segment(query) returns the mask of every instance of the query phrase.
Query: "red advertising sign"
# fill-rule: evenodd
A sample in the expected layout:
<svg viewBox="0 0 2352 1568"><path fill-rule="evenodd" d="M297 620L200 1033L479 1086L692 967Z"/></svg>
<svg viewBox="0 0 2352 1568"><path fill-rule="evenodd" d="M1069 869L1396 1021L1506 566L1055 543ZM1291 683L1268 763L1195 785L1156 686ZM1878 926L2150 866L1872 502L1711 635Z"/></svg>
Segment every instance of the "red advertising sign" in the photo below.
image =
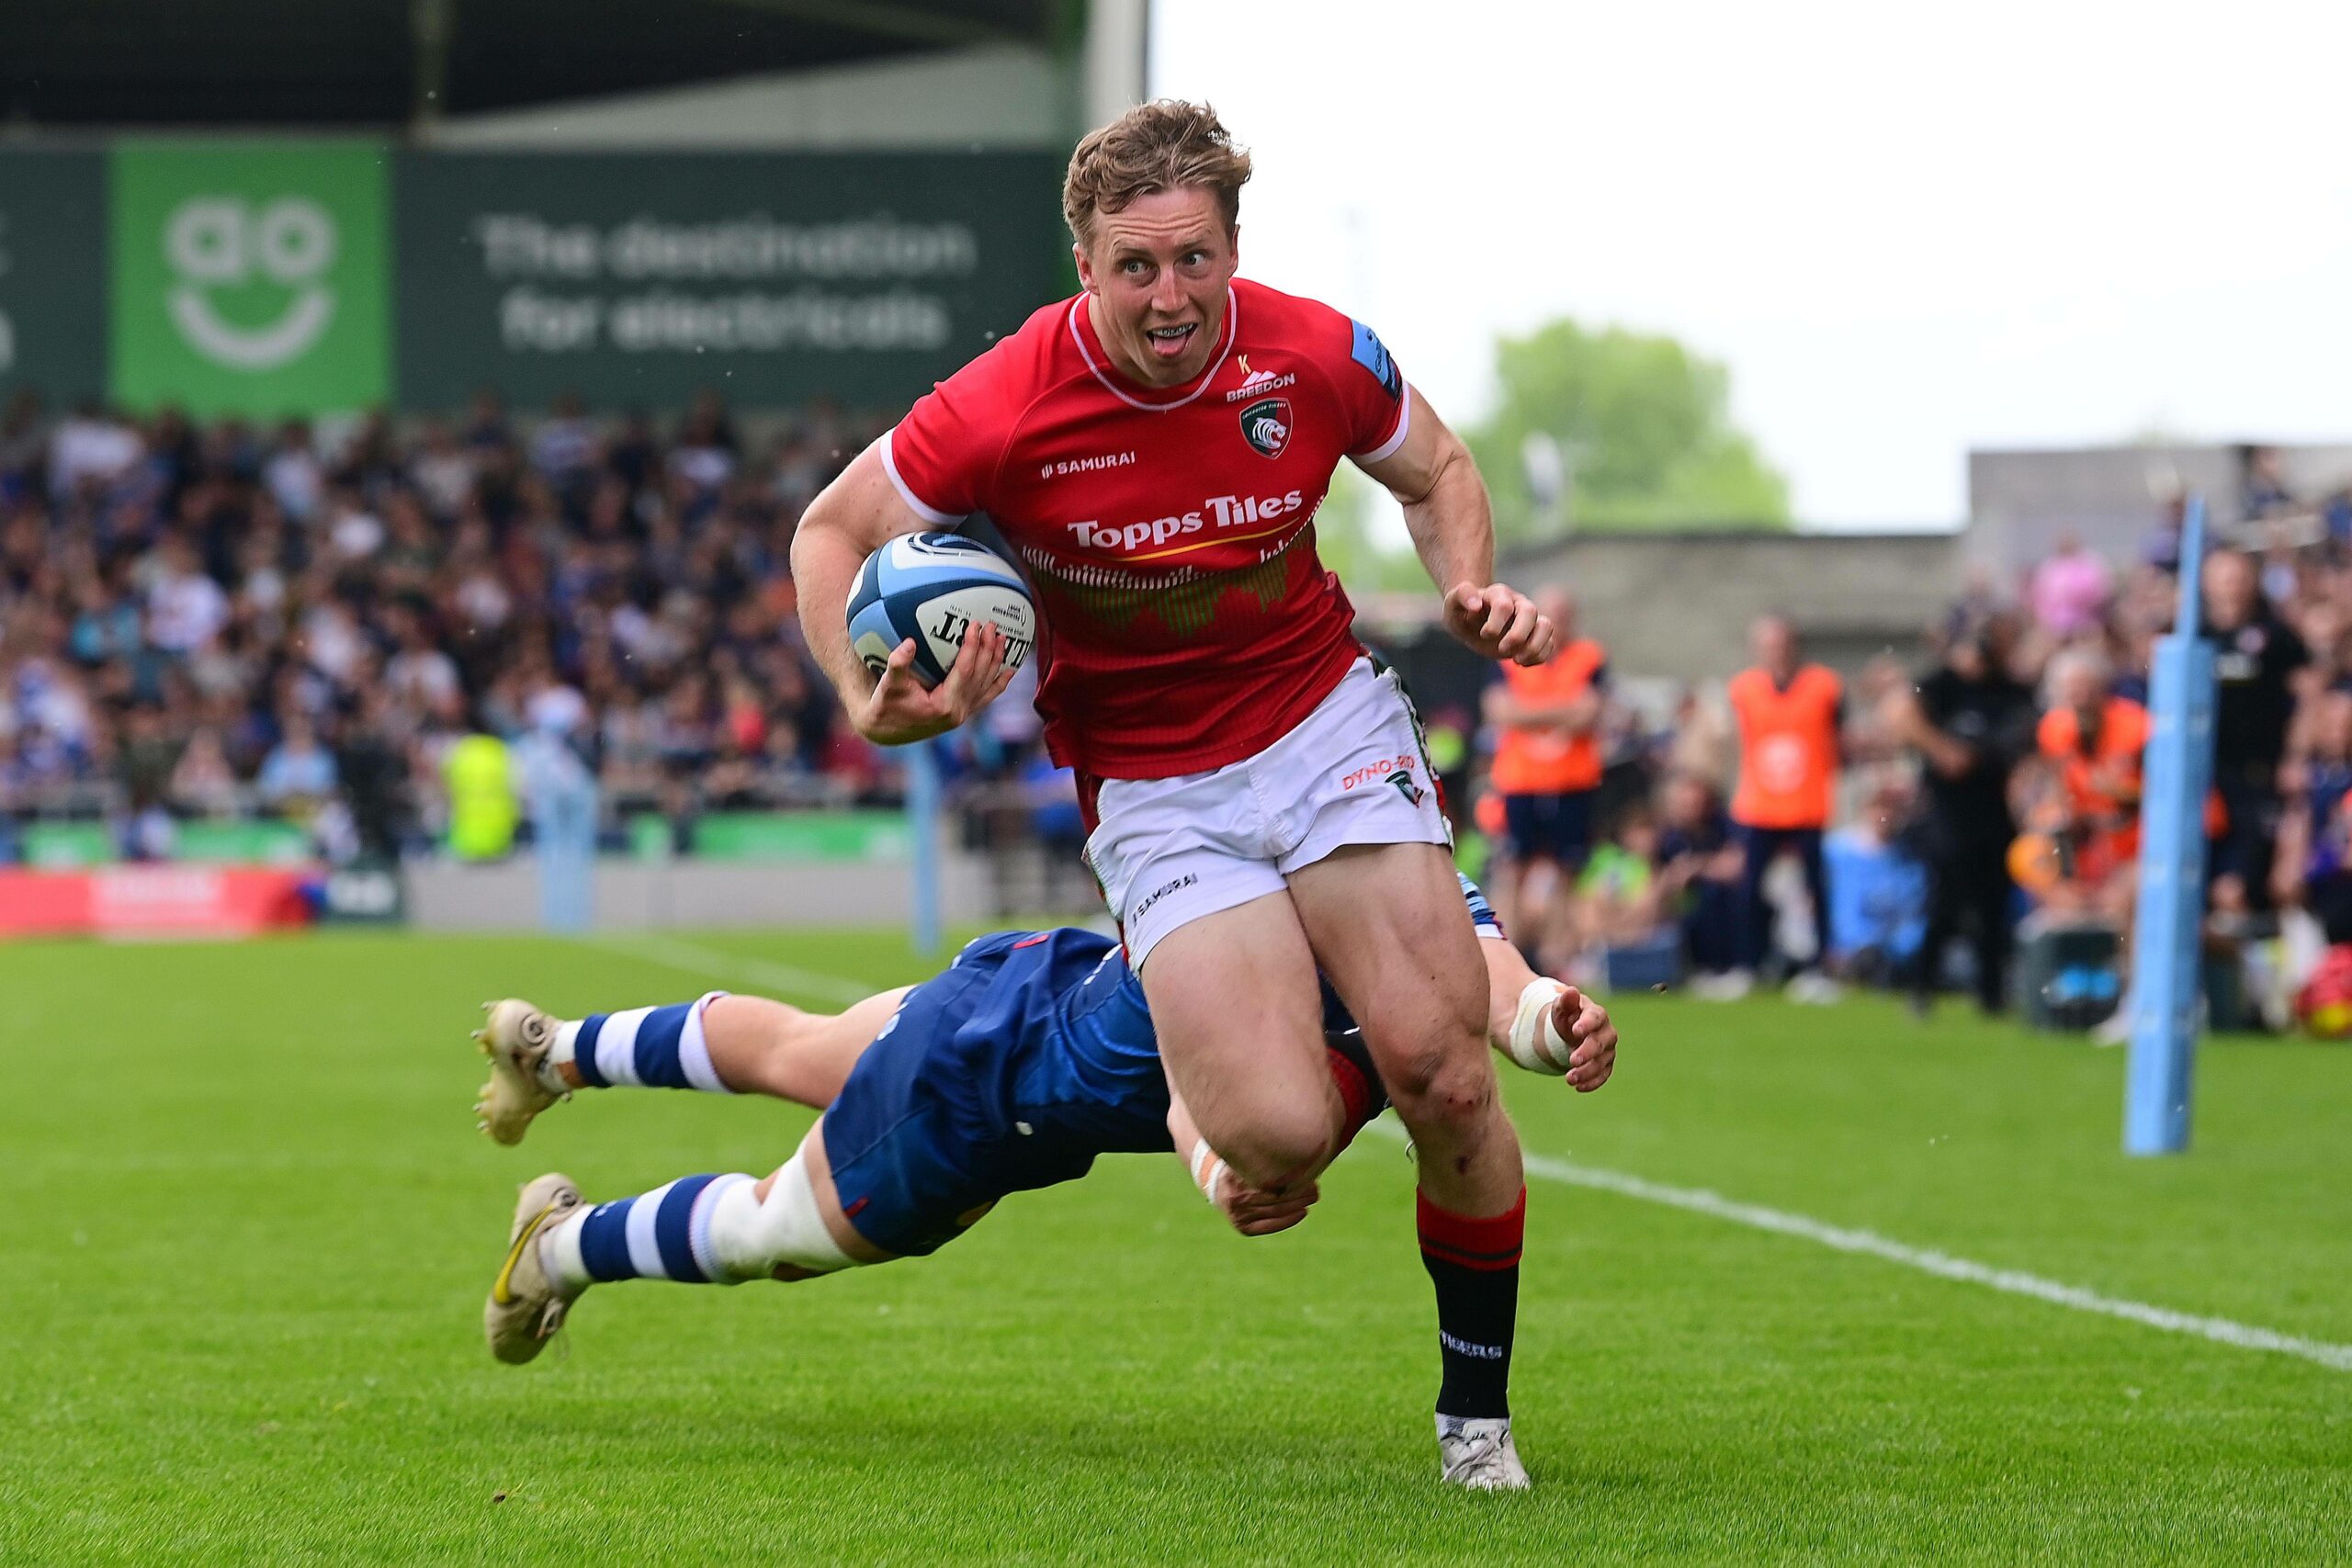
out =
<svg viewBox="0 0 2352 1568"><path fill-rule="evenodd" d="M113 866L88 872L0 871L0 937L30 935L178 936L236 936L309 923L313 910L303 886L317 874L299 869L162 864Z"/></svg>

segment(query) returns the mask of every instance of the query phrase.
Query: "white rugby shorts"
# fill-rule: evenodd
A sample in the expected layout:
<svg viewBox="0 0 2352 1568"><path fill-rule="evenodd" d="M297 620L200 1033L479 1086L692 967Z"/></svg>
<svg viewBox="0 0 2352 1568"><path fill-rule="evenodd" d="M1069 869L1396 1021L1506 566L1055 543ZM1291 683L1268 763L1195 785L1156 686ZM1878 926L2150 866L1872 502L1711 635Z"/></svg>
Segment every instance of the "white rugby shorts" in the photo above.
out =
<svg viewBox="0 0 2352 1568"><path fill-rule="evenodd" d="M1349 844L1453 843L1414 714L1396 674L1360 659L1328 696L1301 722L1258 755L1206 772L1149 780L1104 779L1094 801L1099 823L1087 841L1086 855L1122 928L1130 960L1139 968L1160 938L1186 924L1286 888L1285 875Z"/></svg>

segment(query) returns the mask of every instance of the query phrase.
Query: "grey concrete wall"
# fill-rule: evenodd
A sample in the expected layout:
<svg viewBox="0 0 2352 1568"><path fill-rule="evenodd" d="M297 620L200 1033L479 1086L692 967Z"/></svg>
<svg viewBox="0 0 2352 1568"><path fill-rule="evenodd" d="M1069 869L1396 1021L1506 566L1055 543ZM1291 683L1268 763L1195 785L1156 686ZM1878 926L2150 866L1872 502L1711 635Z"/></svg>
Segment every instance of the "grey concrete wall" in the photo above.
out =
<svg viewBox="0 0 2352 1568"><path fill-rule="evenodd" d="M2091 549L2120 563L2137 559L2143 537L2162 520L2168 500L2181 489L2203 494L2212 520L2225 530L2242 520L2239 446L2209 444L2059 449L1973 451L1969 458L1971 528L1968 535L1969 556L2006 578L2047 556L2060 532L2074 531ZM2315 501L2352 479L2352 445L2278 446L2287 485L2298 497Z"/></svg>
<svg viewBox="0 0 2352 1568"><path fill-rule="evenodd" d="M912 918L910 876L907 863L642 861L606 858L595 874L594 928L599 931L748 927L901 926ZM426 861L405 869L410 921L422 929L449 931L533 931L540 926L538 881L533 862L526 857L487 867ZM991 917L992 891L988 864L978 857L954 852L942 857L942 914L949 923L982 921Z"/></svg>
<svg viewBox="0 0 2352 1568"><path fill-rule="evenodd" d="M1612 671L1625 677L1662 677L1698 682L1718 680L1747 664L1747 635L1754 617L1769 612L1790 615L1804 632L1812 656L1849 671L1889 648L1907 657L1918 648L1922 632L1947 607L1962 585L1961 537L1947 534L1838 535L1759 532L1590 535L1508 555L1503 573L1518 587L1558 581L1577 594L1583 630L1609 647Z"/></svg>

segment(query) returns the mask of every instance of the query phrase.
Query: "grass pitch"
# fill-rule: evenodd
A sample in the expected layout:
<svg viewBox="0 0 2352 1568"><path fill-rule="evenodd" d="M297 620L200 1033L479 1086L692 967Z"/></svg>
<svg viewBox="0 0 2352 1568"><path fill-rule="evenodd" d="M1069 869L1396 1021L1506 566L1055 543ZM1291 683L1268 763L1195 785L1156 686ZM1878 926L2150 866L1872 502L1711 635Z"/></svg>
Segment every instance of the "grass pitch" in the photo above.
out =
<svg viewBox="0 0 2352 1568"><path fill-rule="evenodd" d="M2352 1554L2352 1371L2115 1320L1613 1193L1534 1181L1513 1403L1536 1491L1505 1498L1446 1495L1434 1484L1432 1310L1411 1240L1409 1170L1396 1142L1370 1136L1339 1166L1305 1227L1259 1243L1230 1236L1166 1159L1110 1157L1087 1182L1015 1200L938 1257L793 1287L611 1286L582 1302L560 1351L520 1371L490 1360L477 1322L518 1181L556 1167L607 1197L697 1170L772 1168L808 1118L771 1103L636 1091L581 1095L510 1152L472 1130L474 1004L513 991L573 1012L760 987L630 951L537 941L322 935L232 947L22 946L0 952L0 1155L8 1175L0 1228L0 1557L15 1561L1235 1560L2323 1560ZM1593 1098L1506 1071L1509 1098L1530 1151L1783 1210L2101 1292L2343 1346L2352 1336L2352 1050L2225 1041L2202 1052L2196 1152L2159 1162L2118 1154L2121 1056L1946 1014L1923 1026L1872 999L1829 1010L1628 999L1618 1079ZM923 972L898 938L725 936L701 948L882 986Z"/></svg>

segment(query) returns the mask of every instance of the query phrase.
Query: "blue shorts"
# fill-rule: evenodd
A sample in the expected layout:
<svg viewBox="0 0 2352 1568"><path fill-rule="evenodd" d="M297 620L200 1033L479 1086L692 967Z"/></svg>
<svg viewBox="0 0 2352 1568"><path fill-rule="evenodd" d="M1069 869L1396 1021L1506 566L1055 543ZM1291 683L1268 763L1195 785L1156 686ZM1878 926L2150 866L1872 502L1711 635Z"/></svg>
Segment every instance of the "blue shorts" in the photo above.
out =
<svg viewBox="0 0 2352 1568"><path fill-rule="evenodd" d="M1593 805L1598 790L1584 790L1551 794L1503 795L1507 837L1511 853L1519 860L1550 859L1571 872L1580 868L1589 853L1593 840Z"/></svg>
<svg viewBox="0 0 2352 1568"><path fill-rule="evenodd" d="M821 1135L844 1216L875 1247L901 1257L929 1254L962 1234L1004 1194L1076 1179L1091 1168L1092 1156L1050 1137L1023 1135L982 1099L1004 1081L1022 1043L963 1028L989 992L1002 952L983 953L992 940L984 939L952 969L912 989L875 1043L865 1051L821 1121Z"/></svg>

